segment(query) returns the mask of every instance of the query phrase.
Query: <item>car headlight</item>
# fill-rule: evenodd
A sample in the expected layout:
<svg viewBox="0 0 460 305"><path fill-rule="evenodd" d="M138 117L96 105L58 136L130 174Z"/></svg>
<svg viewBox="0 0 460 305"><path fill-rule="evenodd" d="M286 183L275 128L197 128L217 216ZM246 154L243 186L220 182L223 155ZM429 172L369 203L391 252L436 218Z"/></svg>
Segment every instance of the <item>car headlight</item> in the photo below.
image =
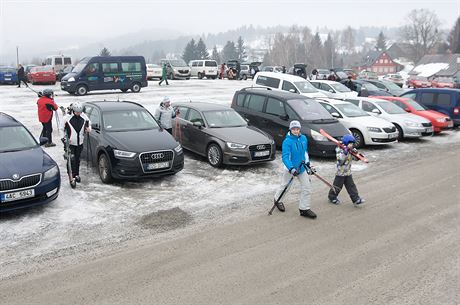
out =
<svg viewBox="0 0 460 305"><path fill-rule="evenodd" d="M66 81L70 82L74 82L75 80L75 78L73 77L71 77Z"/></svg>
<svg viewBox="0 0 460 305"><path fill-rule="evenodd" d="M407 120L405 121L404 121L407 126L412 127L417 127L422 126L418 123L413 121Z"/></svg>
<svg viewBox="0 0 460 305"><path fill-rule="evenodd" d="M318 132L314 130L311 130L311 134L312 138L316 141L327 141L329 140Z"/></svg>
<svg viewBox="0 0 460 305"><path fill-rule="evenodd" d="M181 145L179 144L178 146L174 148L174 151L178 154L180 154L183 150Z"/></svg>
<svg viewBox="0 0 460 305"><path fill-rule="evenodd" d="M446 119L444 118L437 118L436 121L440 123L442 123L446 122Z"/></svg>
<svg viewBox="0 0 460 305"><path fill-rule="evenodd" d="M115 158L132 158L137 154L134 152L124 151L120 150L113 150Z"/></svg>
<svg viewBox="0 0 460 305"><path fill-rule="evenodd" d="M236 143L226 142L227 146L231 149L244 149L248 146L247 145Z"/></svg>
<svg viewBox="0 0 460 305"><path fill-rule="evenodd" d="M58 167L57 166L53 166L53 167L47 170L43 175L43 180L48 180L58 175L59 171Z"/></svg>
<svg viewBox="0 0 460 305"><path fill-rule="evenodd" d="M376 132L378 133L383 131L379 128L375 127L367 127L367 130L371 132Z"/></svg>

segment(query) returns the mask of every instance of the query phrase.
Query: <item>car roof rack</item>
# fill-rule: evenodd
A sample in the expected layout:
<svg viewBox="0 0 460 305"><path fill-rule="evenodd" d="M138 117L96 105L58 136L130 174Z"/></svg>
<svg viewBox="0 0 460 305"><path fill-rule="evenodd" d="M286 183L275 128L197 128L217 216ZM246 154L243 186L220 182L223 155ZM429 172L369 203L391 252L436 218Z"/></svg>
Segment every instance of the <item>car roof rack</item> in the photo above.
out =
<svg viewBox="0 0 460 305"><path fill-rule="evenodd" d="M273 89L269 87L259 86L254 86L256 87L250 86L252 87L245 87L241 89L240 90L240 91L244 91L250 89L265 89L270 91Z"/></svg>

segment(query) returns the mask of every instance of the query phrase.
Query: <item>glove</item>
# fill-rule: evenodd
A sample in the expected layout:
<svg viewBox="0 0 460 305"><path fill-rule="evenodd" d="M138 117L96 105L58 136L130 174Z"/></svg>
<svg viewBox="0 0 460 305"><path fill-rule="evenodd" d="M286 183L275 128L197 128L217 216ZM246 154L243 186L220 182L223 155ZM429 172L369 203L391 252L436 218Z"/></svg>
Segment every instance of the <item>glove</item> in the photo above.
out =
<svg viewBox="0 0 460 305"><path fill-rule="evenodd" d="M343 150L345 155L348 155L348 147L345 147Z"/></svg>
<svg viewBox="0 0 460 305"><path fill-rule="evenodd" d="M299 174L297 170L295 168L291 168L290 171L291 175L296 176Z"/></svg>
<svg viewBox="0 0 460 305"><path fill-rule="evenodd" d="M355 148L353 148L352 151L354 154L358 154L358 150Z"/></svg>

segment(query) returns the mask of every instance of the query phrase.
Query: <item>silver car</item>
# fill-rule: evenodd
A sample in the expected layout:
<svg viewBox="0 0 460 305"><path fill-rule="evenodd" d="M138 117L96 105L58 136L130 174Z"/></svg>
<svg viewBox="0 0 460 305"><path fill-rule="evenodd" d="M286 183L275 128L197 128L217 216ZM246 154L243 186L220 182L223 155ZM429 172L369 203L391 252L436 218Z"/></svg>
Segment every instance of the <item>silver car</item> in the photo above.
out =
<svg viewBox="0 0 460 305"><path fill-rule="evenodd" d="M199 102L183 103L174 104L174 108L180 112L173 125L173 134L185 149L205 157L210 164L215 167L219 167L223 164L234 165L245 165L255 163L265 162L274 160L276 152L275 144L271 136L259 129L248 125L246 121L233 109L227 106Z"/></svg>

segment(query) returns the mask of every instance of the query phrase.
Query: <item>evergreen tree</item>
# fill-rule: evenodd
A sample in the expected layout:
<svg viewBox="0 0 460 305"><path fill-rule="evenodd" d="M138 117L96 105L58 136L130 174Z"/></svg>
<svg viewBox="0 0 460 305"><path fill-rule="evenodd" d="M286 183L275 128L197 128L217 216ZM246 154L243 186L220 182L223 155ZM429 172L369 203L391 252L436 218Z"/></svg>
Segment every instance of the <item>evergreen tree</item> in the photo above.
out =
<svg viewBox="0 0 460 305"><path fill-rule="evenodd" d="M335 43L333 39L332 40L332 35L329 33L325 42L324 45L325 62L328 67L333 68L338 65L337 64L336 59Z"/></svg>
<svg viewBox="0 0 460 305"><path fill-rule="evenodd" d="M450 49L452 53L460 53L460 17L459 17L456 22L449 35L448 39L449 45L449 49Z"/></svg>
<svg viewBox="0 0 460 305"><path fill-rule="evenodd" d="M240 35L237 42L236 50L238 55L237 54L237 59L241 62L246 60L246 53L244 43L244 41Z"/></svg>
<svg viewBox="0 0 460 305"><path fill-rule="evenodd" d="M221 63L221 58L216 46L215 45L212 51L211 59L212 59L218 62L219 63Z"/></svg>
<svg viewBox="0 0 460 305"><path fill-rule="evenodd" d="M229 60L234 60L238 58L238 55L237 50L233 41L227 41L227 42L222 51L222 59L225 63L226 62Z"/></svg>
<svg viewBox="0 0 460 305"><path fill-rule="evenodd" d="M107 49L109 48L104 47L100 52L100 54L98 55L103 56L111 56L111 52Z"/></svg>
<svg viewBox="0 0 460 305"><path fill-rule="evenodd" d="M382 31L378 34L376 48L379 51L385 51L387 49L386 46L386 38L383 33Z"/></svg>
<svg viewBox="0 0 460 305"><path fill-rule="evenodd" d="M201 38L200 37L199 41L196 46L196 50L197 58L194 59L208 59L210 58L205 44Z"/></svg>
<svg viewBox="0 0 460 305"><path fill-rule="evenodd" d="M198 58L197 49L197 47L194 39L191 39L191 40L186 46L183 53L182 58L187 64L190 61Z"/></svg>
<svg viewBox="0 0 460 305"><path fill-rule="evenodd" d="M317 31L313 38L310 45L308 54L311 55L307 58L309 59L309 64L311 65L312 69L315 68L323 68L325 64L324 61L324 49L321 38L320 37L318 32Z"/></svg>

